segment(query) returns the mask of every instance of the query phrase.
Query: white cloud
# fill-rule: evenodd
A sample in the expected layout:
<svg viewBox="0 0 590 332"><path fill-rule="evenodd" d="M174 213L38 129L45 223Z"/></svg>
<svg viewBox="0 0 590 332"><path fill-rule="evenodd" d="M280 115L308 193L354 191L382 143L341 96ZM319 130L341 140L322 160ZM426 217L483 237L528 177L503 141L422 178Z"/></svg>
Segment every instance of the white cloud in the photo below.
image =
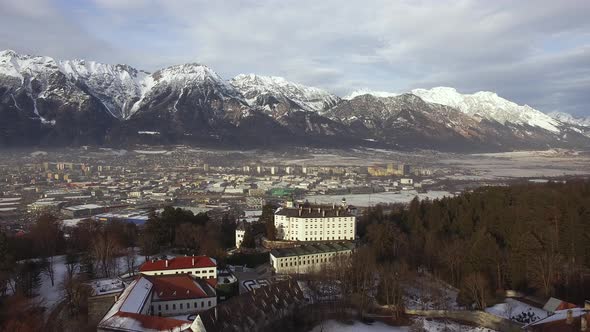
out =
<svg viewBox="0 0 590 332"><path fill-rule="evenodd" d="M583 58L589 58L590 32L590 2L585 0L497 1L472 0L446 1L404 1L374 0L356 1L322 0L279 1L273 0L244 1L134 0L94 0L94 8L77 8L76 15L49 5L50 1L35 0L51 14L44 25L14 23L24 30L25 39L0 32L0 46L20 45L43 54L52 49L55 54L81 56L106 61L126 61L133 65L151 70L161 66L190 61L208 64L226 78L245 72L282 76L300 82L329 89L343 95L362 87L390 91L406 91L416 86L449 85L468 91L492 90L521 103L528 103L543 110L564 109L581 114L590 110L590 99L584 95L590 64ZM28 11L24 6L18 15L40 15L46 11ZM0 21L0 31L6 31L9 23ZM2 12L8 6L6 0L0 0ZM71 33L76 43L67 42ZM53 37L61 32L67 37ZM42 33L47 25L49 33Z"/></svg>

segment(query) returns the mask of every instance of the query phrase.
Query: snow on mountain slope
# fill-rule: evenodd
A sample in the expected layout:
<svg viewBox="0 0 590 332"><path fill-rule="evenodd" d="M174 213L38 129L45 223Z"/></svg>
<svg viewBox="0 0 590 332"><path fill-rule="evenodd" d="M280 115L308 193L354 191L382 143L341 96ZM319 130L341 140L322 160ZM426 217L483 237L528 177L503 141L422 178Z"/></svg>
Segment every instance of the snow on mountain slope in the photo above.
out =
<svg viewBox="0 0 590 332"><path fill-rule="evenodd" d="M546 114L534 109L527 105L521 106L500 97L496 93L483 91L472 94L460 94L456 89L447 87L437 87L429 90L423 89L415 89L410 92L428 102L436 103L453 107L471 116L478 116L490 120L496 121L504 125L508 123L520 125L527 125L544 129L554 133L560 133L560 123Z"/></svg>
<svg viewBox="0 0 590 332"><path fill-rule="evenodd" d="M231 118L233 122L250 115L250 110L241 93L226 81L221 78L215 71L204 65L193 63L176 65L159 70L148 76L141 83L141 94L138 101L134 104L130 111L130 117L151 117L145 113L151 113L157 115L163 112L171 114L181 112L177 116L183 119L178 121L198 121L191 117L199 113L199 121L203 123L210 121L214 118Z"/></svg>
<svg viewBox="0 0 590 332"><path fill-rule="evenodd" d="M555 112L548 113L548 115L557 120L565 124L567 124L590 128L590 116L588 117L575 117L568 113L560 112L557 111Z"/></svg>
<svg viewBox="0 0 590 332"><path fill-rule="evenodd" d="M0 52L0 74L19 78L24 85L26 79L36 79L44 83L50 75L60 72L75 83L76 82L83 84L88 88L88 93L99 99L113 116L121 119L127 117L127 112L134 100L138 98L141 93L141 83L148 74L126 65L112 65L83 60L70 60L60 61L44 56L34 56L19 54L10 50Z"/></svg>
<svg viewBox="0 0 590 332"><path fill-rule="evenodd" d="M287 99L293 102L302 110L320 112L336 104L340 98L324 90L288 81L281 77L267 76L263 76L252 74L240 74L231 80L230 84L240 91L244 96L249 104L253 106L255 105L262 106L269 99L257 98L260 96L272 96L276 99Z"/></svg>
<svg viewBox="0 0 590 332"><path fill-rule="evenodd" d="M381 91L375 91L367 89L360 89L354 91L348 95L342 98L342 99L347 100L351 100L358 96L366 95L370 95L381 98L394 97L398 96L399 94L397 93Z"/></svg>

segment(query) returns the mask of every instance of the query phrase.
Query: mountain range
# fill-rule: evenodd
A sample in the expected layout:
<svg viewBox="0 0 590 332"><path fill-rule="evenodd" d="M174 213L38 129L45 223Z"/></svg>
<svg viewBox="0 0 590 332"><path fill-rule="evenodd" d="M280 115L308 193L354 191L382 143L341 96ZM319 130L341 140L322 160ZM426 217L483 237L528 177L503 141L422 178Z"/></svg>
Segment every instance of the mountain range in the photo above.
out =
<svg viewBox="0 0 590 332"><path fill-rule="evenodd" d="M584 149L590 148L590 119L577 119L566 113L546 114L526 105L518 105L491 92L462 94L451 88L416 89L402 94L361 90L342 98L324 90L288 81L284 78L242 74L226 81L207 66L194 63L173 66L150 73L125 65L112 65L83 60L60 61L50 57L24 55L9 50L0 52L0 147L96 145L123 146L137 144L186 144L227 147L278 147L288 145L338 147L366 146L397 149L431 149L462 152L481 151L505 151L519 149L542 149L554 147Z"/></svg>

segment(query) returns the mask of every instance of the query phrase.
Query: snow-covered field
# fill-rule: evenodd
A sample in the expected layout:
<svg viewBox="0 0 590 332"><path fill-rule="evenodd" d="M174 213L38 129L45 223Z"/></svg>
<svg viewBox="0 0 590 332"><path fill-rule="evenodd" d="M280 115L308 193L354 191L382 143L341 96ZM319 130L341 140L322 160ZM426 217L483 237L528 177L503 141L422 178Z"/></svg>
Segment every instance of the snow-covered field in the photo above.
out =
<svg viewBox="0 0 590 332"><path fill-rule="evenodd" d="M485 311L494 315L522 323L530 323L546 317L550 314L543 309L535 307L511 298L507 298L504 303L500 303L486 309Z"/></svg>
<svg viewBox="0 0 590 332"><path fill-rule="evenodd" d="M376 322L370 325L365 324L361 322L355 321L353 325L345 324L337 321L331 320L323 322L312 329L310 332L405 332L409 331L409 327L392 327L380 322Z"/></svg>
<svg viewBox="0 0 590 332"><path fill-rule="evenodd" d="M411 283L405 285L404 304L407 309L424 310L459 310L463 308L457 304L458 290L446 284L427 275L417 276Z"/></svg>
<svg viewBox="0 0 590 332"><path fill-rule="evenodd" d="M376 322L370 325L355 321L353 325L346 324L332 320L328 320L314 327L310 332L408 332L412 329L409 326L393 327L380 322ZM423 327L423 330L430 332L494 332L494 330L481 327L474 327L465 325L450 321L438 320L433 320L421 318L414 319L414 325L417 326Z"/></svg>
<svg viewBox="0 0 590 332"><path fill-rule="evenodd" d="M401 191L400 193L388 192L369 194L328 195L315 195L307 196L306 198L310 203L327 204L331 204L336 202L340 202L343 197L346 198L347 203L361 207L373 206L382 203L407 203L417 196L421 199L429 198L430 199L439 199L446 196L452 196L452 194L446 191L430 191L426 193L418 193L414 190L410 190L406 191Z"/></svg>
<svg viewBox="0 0 590 332"><path fill-rule="evenodd" d="M420 318L422 322L424 330L430 332L490 332L494 332L494 330L482 327L476 327L460 324L456 322L441 320L431 320Z"/></svg>
<svg viewBox="0 0 590 332"><path fill-rule="evenodd" d="M65 263L65 255L54 256L54 270L55 278L54 276L55 283L52 287L50 278L45 274L41 274L41 282L37 298L38 300L42 301L42 305L47 308L47 313L51 312L59 302L63 300L63 292L61 286L61 284L67 271ZM127 266L124 255L123 257L118 257L117 262L119 273L122 274L127 272ZM145 261L145 257L140 255L136 255L136 259L135 266L138 267Z"/></svg>

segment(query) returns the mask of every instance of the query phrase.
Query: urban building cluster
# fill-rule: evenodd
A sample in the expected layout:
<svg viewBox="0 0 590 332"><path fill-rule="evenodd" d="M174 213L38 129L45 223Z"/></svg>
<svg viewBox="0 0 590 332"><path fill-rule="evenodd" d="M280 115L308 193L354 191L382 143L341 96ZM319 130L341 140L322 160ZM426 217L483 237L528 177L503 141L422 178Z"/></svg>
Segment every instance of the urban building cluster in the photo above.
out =
<svg viewBox="0 0 590 332"><path fill-rule="evenodd" d="M432 174L433 170L405 164L363 167L359 166L323 166L288 164L284 161L276 164L245 162L226 157L206 154L172 153L150 153L151 151L83 151L36 153L0 158L0 228L9 233L27 232L29 224L41 214L50 213L59 217L65 227L73 227L82 220L90 218L102 221L119 220L140 225L147 221L150 214L170 205L191 210L195 213L206 212L212 215L218 215L231 210L248 222L258 220L263 205L268 202L281 202L288 198L304 199L308 196L328 194L344 196L348 195L407 190L422 191L434 186ZM290 225L284 224L289 235L302 240L316 238L346 239L351 233L351 229L339 234L337 229L298 229L296 235ZM324 209L322 213L332 213L330 209ZM303 211L301 216L309 216L309 212Z"/></svg>

